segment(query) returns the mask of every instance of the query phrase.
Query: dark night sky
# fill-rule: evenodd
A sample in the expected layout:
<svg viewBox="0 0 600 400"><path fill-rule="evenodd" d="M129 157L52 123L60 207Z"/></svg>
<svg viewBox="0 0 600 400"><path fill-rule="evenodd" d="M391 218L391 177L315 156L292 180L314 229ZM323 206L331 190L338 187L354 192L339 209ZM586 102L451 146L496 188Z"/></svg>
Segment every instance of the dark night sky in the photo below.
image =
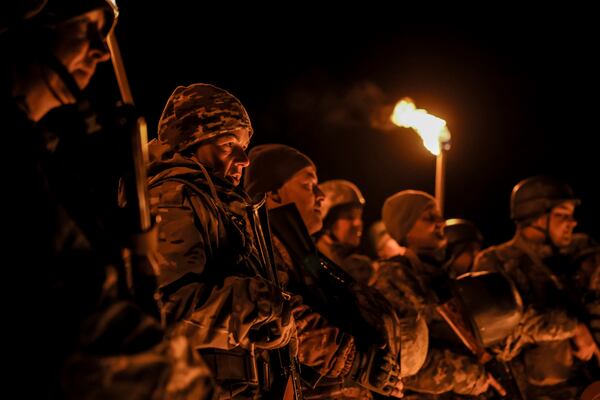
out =
<svg viewBox="0 0 600 400"><path fill-rule="evenodd" d="M230 4L213 9L181 1L166 1L162 7L137 1L121 3L121 20L117 32L136 101L147 118L153 135L163 105L176 85L206 82L225 88L238 96L247 108L256 130L252 145L278 141L298 148L316 161L321 179L345 178L357 183L367 198L366 222L377 219L384 198L400 190L411 188L433 192L435 161L412 131L372 123L390 106L407 95L420 107L446 120L454 139L447 163L446 216L470 218L481 227L488 245L509 239L513 230L509 217L509 197L512 186L523 178L536 174L552 174L568 181L584 201L578 212L581 229L600 239L600 194L598 188L598 120L599 66L597 37L593 36L593 12L554 10L549 14L491 10L470 16L477 9L456 18L442 11L426 23L424 10L405 12L379 7L332 11L295 9L293 4L241 9Z"/></svg>

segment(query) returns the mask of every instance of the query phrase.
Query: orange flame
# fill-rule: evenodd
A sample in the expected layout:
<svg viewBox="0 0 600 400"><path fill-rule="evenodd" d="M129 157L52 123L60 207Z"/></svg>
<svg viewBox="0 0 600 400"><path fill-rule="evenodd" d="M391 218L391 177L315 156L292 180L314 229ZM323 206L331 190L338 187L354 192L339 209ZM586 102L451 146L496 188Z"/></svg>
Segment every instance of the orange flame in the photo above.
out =
<svg viewBox="0 0 600 400"><path fill-rule="evenodd" d="M446 125L446 121L442 119L430 114L425 109L417 109L412 100L408 98L404 98L396 104L390 120L398 126L414 129L421 138L425 147L429 151L436 156L440 154L441 146L449 143L450 139L450 133Z"/></svg>

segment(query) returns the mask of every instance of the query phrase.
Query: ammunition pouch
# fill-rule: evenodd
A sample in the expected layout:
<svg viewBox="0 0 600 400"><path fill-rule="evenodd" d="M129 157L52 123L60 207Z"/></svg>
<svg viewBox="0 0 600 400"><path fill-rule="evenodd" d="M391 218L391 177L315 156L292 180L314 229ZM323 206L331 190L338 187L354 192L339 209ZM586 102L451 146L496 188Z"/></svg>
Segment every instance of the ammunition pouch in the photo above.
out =
<svg viewBox="0 0 600 400"><path fill-rule="evenodd" d="M203 360L208 365L215 380L218 384L224 387L235 385L246 384L250 386L258 386L265 390L269 390L271 383L271 376L268 356L265 356L265 351L256 353L239 347L231 350L224 350L212 348L200 349L199 352Z"/></svg>

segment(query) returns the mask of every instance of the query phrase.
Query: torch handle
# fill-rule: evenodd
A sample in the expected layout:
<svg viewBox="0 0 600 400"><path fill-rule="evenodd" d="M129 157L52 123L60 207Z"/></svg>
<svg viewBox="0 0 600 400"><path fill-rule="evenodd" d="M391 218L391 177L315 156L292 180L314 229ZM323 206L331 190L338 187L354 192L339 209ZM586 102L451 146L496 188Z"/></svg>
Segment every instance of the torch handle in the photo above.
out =
<svg viewBox="0 0 600 400"><path fill-rule="evenodd" d="M436 159L436 166L435 189L435 197L438 203L439 208L443 216L444 212L444 205L445 175L445 163L446 151L442 147L439 154Z"/></svg>

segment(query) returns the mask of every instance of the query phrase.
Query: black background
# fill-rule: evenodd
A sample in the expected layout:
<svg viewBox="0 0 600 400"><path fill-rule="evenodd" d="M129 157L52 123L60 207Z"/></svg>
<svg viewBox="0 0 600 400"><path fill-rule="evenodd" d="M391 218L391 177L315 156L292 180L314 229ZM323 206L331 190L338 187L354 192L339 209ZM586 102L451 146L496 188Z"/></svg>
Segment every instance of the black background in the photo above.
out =
<svg viewBox="0 0 600 400"><path fill-rule="evenodd" d="M406 188L434 191L435 157L426 151L413 131L391 126L382 115L388 115L393 103L408 95L420 107L446 120L452 135L452 148L448 154L445 216L472 219L482 230L488 246L511 238L514 226L509 218L509 198L512 187L520 180L536 174L550 174L569 182L583 202L577 213L579 229L600 238L600 194L598 189L599 79L598 43L593 11L584 9L542 9L525 12L519 7L460 10L436 9L432 3L417 11L372 2L323 10L323 6L301 6L295 3L239 6L232 3L208 6L199 2L169 1L154 5L147 1L120 2L121 12L117 33L137 105L148 120L152 136L165 101L176 86L200 82L212 83L237 95L248 110L256 132L251 145L273 142L284 143L302 150L317 163L320 180L340 178L356 182L366 197L365 219L368 224L378 218L384 198Z"/></svg>

